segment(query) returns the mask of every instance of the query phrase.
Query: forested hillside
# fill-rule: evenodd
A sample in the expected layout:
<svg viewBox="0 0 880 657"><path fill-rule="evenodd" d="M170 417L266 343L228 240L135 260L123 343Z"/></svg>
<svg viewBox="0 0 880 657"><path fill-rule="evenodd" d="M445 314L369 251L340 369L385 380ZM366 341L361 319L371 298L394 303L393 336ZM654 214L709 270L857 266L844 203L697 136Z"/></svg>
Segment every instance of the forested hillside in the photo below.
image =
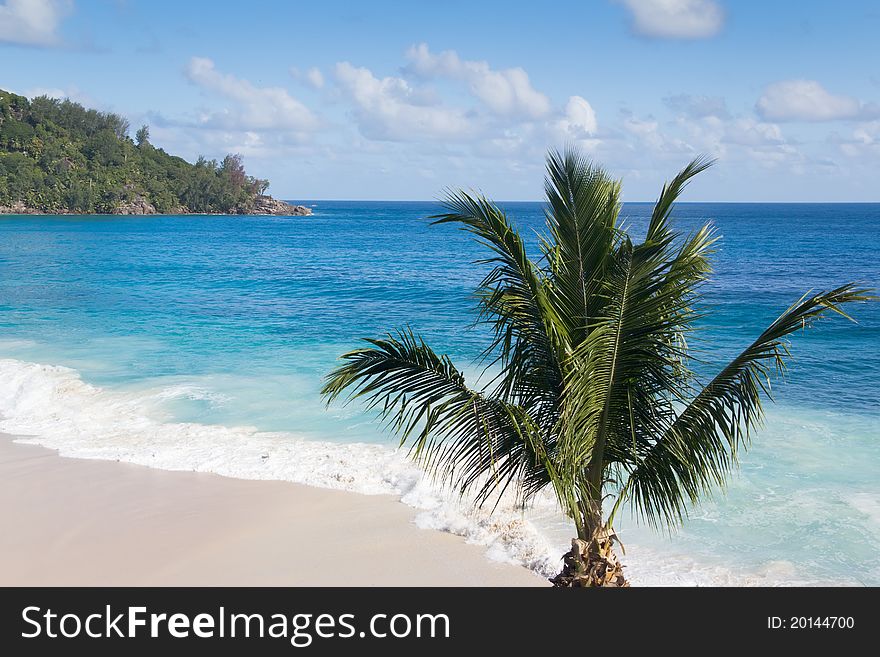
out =
<svg viewBox="0 0 880 657"><path fill-rule="evenodd" d="M69 100L61 101L44 96L31 99L0 90L0 206L25 208L29 211L52 212L137 214L146 213L246 213L266 205L263 195L269 182L247 175L238 155L229 155L221 162L200 158L194 165L150 144L148 127L142 126L131 139L128 121L121 116L89 109Z"/></svg>

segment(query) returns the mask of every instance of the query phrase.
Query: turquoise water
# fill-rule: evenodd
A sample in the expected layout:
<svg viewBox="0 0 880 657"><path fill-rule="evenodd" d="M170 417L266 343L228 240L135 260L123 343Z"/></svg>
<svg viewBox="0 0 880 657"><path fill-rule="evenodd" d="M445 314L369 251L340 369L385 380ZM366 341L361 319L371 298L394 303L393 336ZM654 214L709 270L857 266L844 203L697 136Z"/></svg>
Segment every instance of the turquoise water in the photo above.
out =
<svg viewBox="0 0 880 657"><path fill-rule="evenodd" d="M0 428L28 435L65 453L262 478L284 478L371 492L397 492L428 513L434 508L416 474L383 446L391 442L355 407L325 409L318 395L321 377L360 339L409 323L437 349L467 365L486 343L483 329L473 327L471 291L483 273L469 263L482 254L468 237L451 227L429 227L425 218L437 209L431 203L315 202L313 217L7 217L0 220ZM729 493L695 509L691 520L672 538L661 537L625 519L621 530L633 576L649 583L880 583L880 303L852 308L859 324L833 319L795 338L793 366ZM681 204L675 216L684 231L712 219L723 236L705 303L714 311L703 327L705 357L732 357L804 291L856 280L880 287L880 204ZM564 545L568 529L549 511L533 512L512 538L483 518L480 531L460 527L444 515L424 516L422 524L454 530L495 546L495 556L547 563L538 553ZM541 204L512 203L505 206L526 235L542 226ZM628 203L623 211L634 234L643 232L651 206Z"/></svg>

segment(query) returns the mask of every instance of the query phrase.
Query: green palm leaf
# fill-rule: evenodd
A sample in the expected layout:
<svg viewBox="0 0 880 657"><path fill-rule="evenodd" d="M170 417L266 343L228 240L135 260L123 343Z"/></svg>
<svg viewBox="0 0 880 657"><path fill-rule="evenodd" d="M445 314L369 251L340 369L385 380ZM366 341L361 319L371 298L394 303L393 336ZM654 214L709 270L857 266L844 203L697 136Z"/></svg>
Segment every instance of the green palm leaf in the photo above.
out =
<svg viewBox="0 0 880 657"><path fill-rule="evenodd" d="M564 326L571 344L579 344L585 336L593 318L605 301L600 294L604 272L609 265L614 248L621 236L617 224L621 204L619 198L620 184L608 177L606 173L571 149L563 153L551 152L547 163L548 173L544 184L549 207L545 212L550 237L541 241L552 279L551 296L560 324Z"/></svg>
<svg viewBox="0 0 880 657"><path fill-rule="evenodd" d="M828 291L803 297L781 315L750 345L717 374L684 409L669 428L631 472L620 499L631 499L642 514L652 524L678 522L685 515L687 502L695 502L714 485L722 485L736 460L738 448L747 444L751 430L763 417L762 396L771 397L771 378L784 370L789 351L785 338L798 330L805 329L830 311L850 318L841 308L842 304L873 299L869 291L850 284Z"/></svg>
<svg viewBox="0 0 880 657"><path fill-rule="evenodd" d="M330 403L344 393L350 399L364 397L368 399L368 408L376 409L382 418L399 437L402 445L409 443L411 453L431 474L458 487L461 493L474 489L481 502L515 482L524 483L545 471L537 465L544 457L537 427L524 409L467 388L463 375L446 356L439 356L411 331L406 330L379 340L367 340L373 347L355 350L341 356L345 363L329 376L322 391ZM531 487L523 486L523 494Z"/></svg>
<svg viewBox="0 0 880 657"><path fill-rule="evenodd" d="M693 160L668 183L663 188L653 210L646 237L646 242L655 242L662 241L668 237L670 231L669 222L674 203L684 190L692 178L706 170L714 164L715 160L707 157L698 157Z"/></svg>
<svg viewBox="0 0 880 657"><path fill-rule="evenodd" d="M552 403L561 386L561 374L558 368L560 350L567 343L546 296L546 282L539 268L529 260L523 240L500 209L483 198L460 192L448 194L444 204L448 212L432 217L437 224L456 223L472 234L493 253L492 257L482 260L477 264L493 266L476 291L480 313L477 320L489 324L493 328L494 339L484 352L484 356L498 355L492 362L502 365L497 393L500 398L519 404L540 414L552 408Z"/></svg>

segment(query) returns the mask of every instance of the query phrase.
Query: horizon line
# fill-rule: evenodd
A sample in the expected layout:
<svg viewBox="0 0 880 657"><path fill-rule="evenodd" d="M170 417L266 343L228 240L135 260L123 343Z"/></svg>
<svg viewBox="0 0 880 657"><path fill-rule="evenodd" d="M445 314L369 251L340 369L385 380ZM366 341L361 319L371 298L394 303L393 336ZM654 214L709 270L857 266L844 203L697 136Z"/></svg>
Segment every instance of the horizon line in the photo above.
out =
<svg viewBox="0 0 880 657"><path fill-rule="evenodd" d="M746 205L750 204L771 205L880 205L880 200L872 201L676 201L674 205L700 205L705 204L728 205ZM441 199L374 199L352 198L285 198L279 195L278 199L287 202L294 201L298 203L319 202L357 202L380 203L442 203ZM517 199L503 199L492 202L499 203L547 203L544 199L529 200ZM623 201L623 204L655 204L658 200Z"/></svg>

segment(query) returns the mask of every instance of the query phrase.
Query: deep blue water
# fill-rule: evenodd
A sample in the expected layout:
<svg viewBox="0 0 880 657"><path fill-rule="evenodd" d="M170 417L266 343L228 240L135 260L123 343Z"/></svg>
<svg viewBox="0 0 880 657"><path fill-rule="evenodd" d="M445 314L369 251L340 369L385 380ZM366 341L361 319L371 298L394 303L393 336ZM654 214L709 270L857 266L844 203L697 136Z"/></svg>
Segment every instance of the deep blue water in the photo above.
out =
<svg viewBox="0 0 880 657"><path fill-rule="evenodd" d="M315 201L313 217L0 217L0 358L71 367L87 382L108 390L151 393L156 412L169 420L295 432L316 439L336 441L387 441L368 418L352 409L324 409L318 395L320 380L340 353L357 346L357 340L409 324L437 349L468 365L485 344L485 329L472 327L472 290L485 271L471 264L482 252L470 237L451 226L430 226L426 218L438 209L433 203ZM814 491L823 504L808 505L809 524L773 540L771 526L755 548L756 569L769 551L777 560L808 569L807 549L831 551L844 506L854 553L840 568L858 561L862 579L880 583L880 489L877 484L880 392L880 303L851 307L858 325L835 317L792 339L795 359L784 384L776 386L777 402L762 442L759 434L739 480L727 499L696 513L714 514L703 529L698 518L677 539L689 552L705 549L707 560L723 552L729 540L745 540L766 507L753 492L795 478L773 501L778 515L804 490ZM706 318L698 345L714 363L734 355L803 293L854 280L880 288L880 204L680 204L674 216L685 233L711 220L721 235L711 283L705 289ZM504 206L531 243L544 222L540 203L509 203ZM644 232L651 205L627 204L622 212L635 237ZM810 541L808 548L785 548L793 539ZM824 507L836 494L843 506ZM727 530L710 527L728 519Z"/></svg>

